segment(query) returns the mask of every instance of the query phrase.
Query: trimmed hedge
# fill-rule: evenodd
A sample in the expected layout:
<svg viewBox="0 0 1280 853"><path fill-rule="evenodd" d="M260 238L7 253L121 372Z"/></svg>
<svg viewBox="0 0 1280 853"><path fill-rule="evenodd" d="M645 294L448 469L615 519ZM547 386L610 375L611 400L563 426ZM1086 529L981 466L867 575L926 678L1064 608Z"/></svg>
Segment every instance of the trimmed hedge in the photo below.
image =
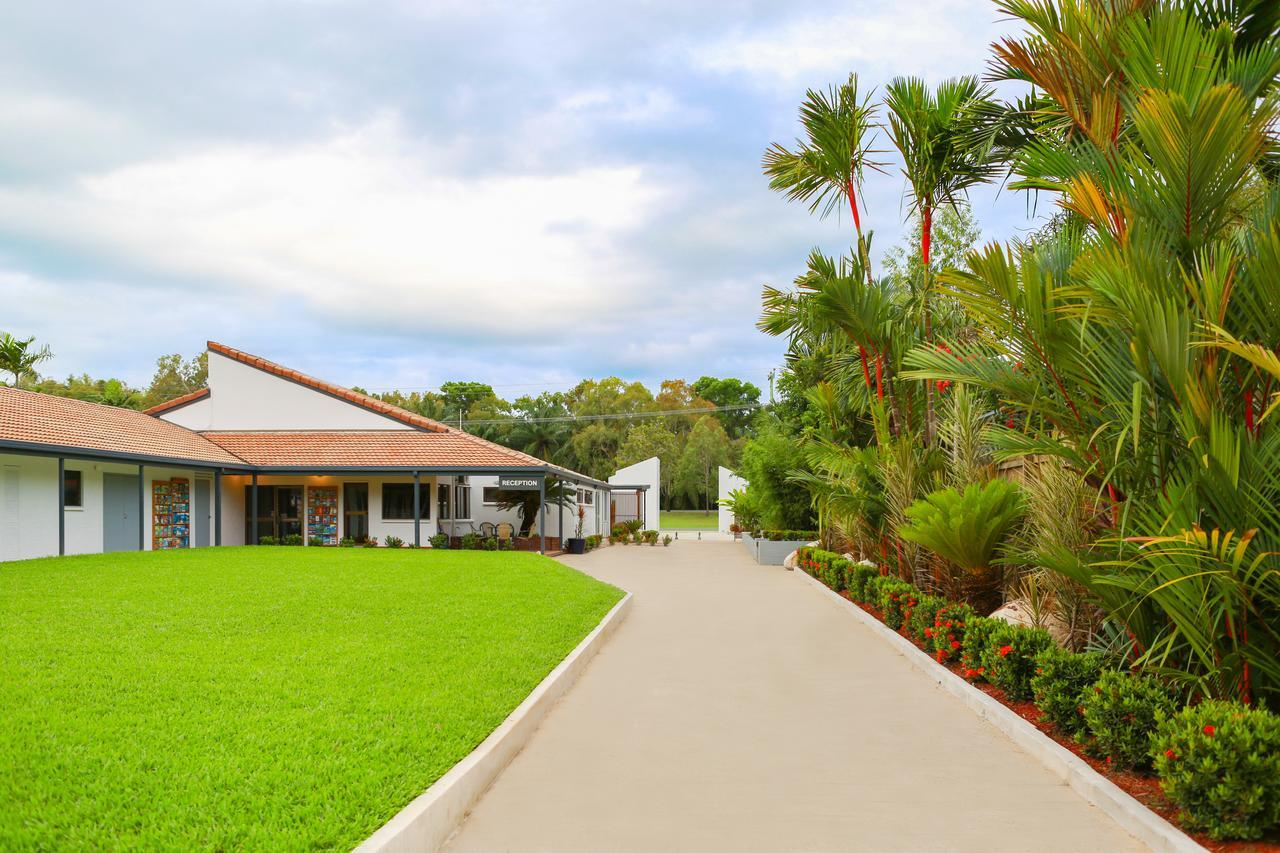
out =
<svg viewBox="0 0 1280 853"><path fill-rule="evenodd" d="M1144 769L1151 766L1151 736L1159 722L1175 712L1174 700L1166 688L1150 677L1115 671L1108 671L1103 673L1091 689L1086 690L1083 703L1087 733L1086 746L1091 753L1122 769Z"/></svg>
<svg viewBox="0 0 1280 853"><path fill-rule="evenodd" d="M1052 637L1044 629L1014 625L1000 621L987 637L985 647L981 658L986 679L1005 693L1007 698L1013 701L1026 701L1033 697L1031 684L1036 668L1036 655L1053 645Z"/></svg>
<svg viewBox="0 0 1280 853"><path fill-rule="evenodd" d="M1065 735L1075 737L1086 730L1083 708L1084 695L1097 681L1106 668L1106 659L1101 653L1074 653L1055 647L1043 649L1036 657L1036 673L1031 683L1035 703L1055 727Z"/></svg>
<svg viewBox="0 0 1280 853"><path fill-rule="evenodd" d="M751 537L758 539L764 539L770 541L810 541L818 539L818 531L810 530L766 529L751 530Z"/></svg>
<svg viewBox="0 0 1280 853"><path fill-rule="evenodd" d="M1280 824L1280 715L1224 701L1207 701L1191 708L1186 708L1162 722L1152 739L1152 753L1163 790L1179 808L1187 825L1217 839L1258 839Z"/></svg>
<svg viewBox="0 0 1280 853"><path fill-rule="evenodd" d="M933 649L935 658L938 662L943 663L959 660L966 637L966 624L977 616L970 606L962 603L948 602L936 611L933 625L927 633Z"/></svg>

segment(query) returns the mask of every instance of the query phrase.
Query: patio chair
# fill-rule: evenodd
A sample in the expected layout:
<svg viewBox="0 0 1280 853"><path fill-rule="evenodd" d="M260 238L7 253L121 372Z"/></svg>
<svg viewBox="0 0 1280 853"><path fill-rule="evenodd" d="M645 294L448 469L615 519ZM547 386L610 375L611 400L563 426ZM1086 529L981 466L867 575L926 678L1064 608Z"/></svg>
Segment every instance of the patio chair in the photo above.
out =
<svg viewBox="0 0 1280 853"><path fill-rule="evenodd" d="M505 540L511 539L514 537L515 529L513 525L507 522L501 522L496 527L496 535L498 539Z"/></svg>
<svg viewBox="0 0 1280 853"><path fill-rule="evenodd" d="M497 525L491 522L482 522L479 526L479 532L480 536L487 539L496 537L497 533Z"/></svg>

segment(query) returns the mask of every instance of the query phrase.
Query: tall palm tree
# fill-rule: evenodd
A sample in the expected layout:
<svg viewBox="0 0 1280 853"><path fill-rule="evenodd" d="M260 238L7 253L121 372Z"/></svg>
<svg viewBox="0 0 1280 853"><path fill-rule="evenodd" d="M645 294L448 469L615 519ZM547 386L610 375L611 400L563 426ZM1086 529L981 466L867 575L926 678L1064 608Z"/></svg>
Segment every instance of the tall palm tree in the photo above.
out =
<svg viewBox="0 0 1280 853"><path fill-rule="evenodd" d="M912 210L920 215L922 224L920 253L924 273L921 300L925 338L929 345L933 343L930 252L934 212L942 204L957 206L964 201L968 188L995 178L999 167L982 148L969 144L978 116L986 114L993 101L991 90L972 75L943 81L933 93L922 79L914 77L896 78L887 86L885 103L888 111L889 135L903 160L903 172L909 184ZM937 432L932 387L925 385L925 440L930 443Z"/></svg>
<svg viewBox="0 0 1280 853"><path fill-rule="evenodd" d="M504 443L513 448L550 462L559 462L572 436L571 425L566 421L549 419L565 416L566 408L547 403L537 405L529 411L527 417L514 419Z"/></svg>
<svg viewBox="0 0 1280 853"><path fill-rule="evenodd" d="M0 370L13 375L13 385L16 387L24 376L34 375L36 366L53 357L48 345L33 350L35 338L19 339L9 333L0 333Z"/></svg>
<svg viewBox="0 0 1280 853"><path fill-rule="evenodd" d="M876 152L871 147L877 126L876 107L869 95L859 98L857 75L850 75L848 82L824 91L809 89L800 109L800 119L806 136L792 150L776 143L765 150L763 168L772 189L782 192L791 200L806 202L824 218L844 205L850 209L859 254L869 273L869 236L864 236L857 198L866 169L880 170L882 164L870 159Z"/></svg>

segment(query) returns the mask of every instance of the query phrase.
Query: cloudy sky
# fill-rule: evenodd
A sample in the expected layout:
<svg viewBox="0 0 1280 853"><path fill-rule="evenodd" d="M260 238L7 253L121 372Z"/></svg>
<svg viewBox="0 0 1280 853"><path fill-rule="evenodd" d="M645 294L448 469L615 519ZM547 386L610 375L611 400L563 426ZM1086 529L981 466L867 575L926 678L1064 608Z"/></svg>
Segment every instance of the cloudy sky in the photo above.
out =
<svg viewBox="0 0 1280 853"><path fill-rule="evenodd" d="M734 374L761 383L782 347L753 330L761 284L790 282L812 245L837 253L848 245L848 221L821 221L769 191L758 162L769 142L793 140L802 93L857 71L868 86L911 72L931 80L983 70L988 44L1006 29L988 0L796 2L419 2L53 2L0 7L0 329L49 342L57 357L43 372L112 375L145 384L162 352L196 353L212 338L345 384L425 390L451 378L489 381L508 397L611 373L652 383L664 377ZM869 181L867 201L879 251L900 240L905 206L897 167ZM992 191L975 194L974 206L987 238L1007 238L1029 223L1023 199Z"/></svg>

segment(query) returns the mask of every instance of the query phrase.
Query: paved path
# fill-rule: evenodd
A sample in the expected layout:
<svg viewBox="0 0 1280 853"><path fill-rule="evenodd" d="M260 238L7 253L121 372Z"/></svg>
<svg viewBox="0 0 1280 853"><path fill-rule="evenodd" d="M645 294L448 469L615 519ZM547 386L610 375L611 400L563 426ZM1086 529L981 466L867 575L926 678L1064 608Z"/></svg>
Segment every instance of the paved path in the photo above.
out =
<svg viewBox="0 0 1280 853"><path fill-rule="evenodd" d="M523 751L499 778L452 840L449 851L803 851L836 850L1109 851L1142 849L1132 838L960 703L912 669L889 646L802 579L777 567L756 567L738 543L684 543L669 548L615 547L565 561L636 594L630 614Z"/></svg>

